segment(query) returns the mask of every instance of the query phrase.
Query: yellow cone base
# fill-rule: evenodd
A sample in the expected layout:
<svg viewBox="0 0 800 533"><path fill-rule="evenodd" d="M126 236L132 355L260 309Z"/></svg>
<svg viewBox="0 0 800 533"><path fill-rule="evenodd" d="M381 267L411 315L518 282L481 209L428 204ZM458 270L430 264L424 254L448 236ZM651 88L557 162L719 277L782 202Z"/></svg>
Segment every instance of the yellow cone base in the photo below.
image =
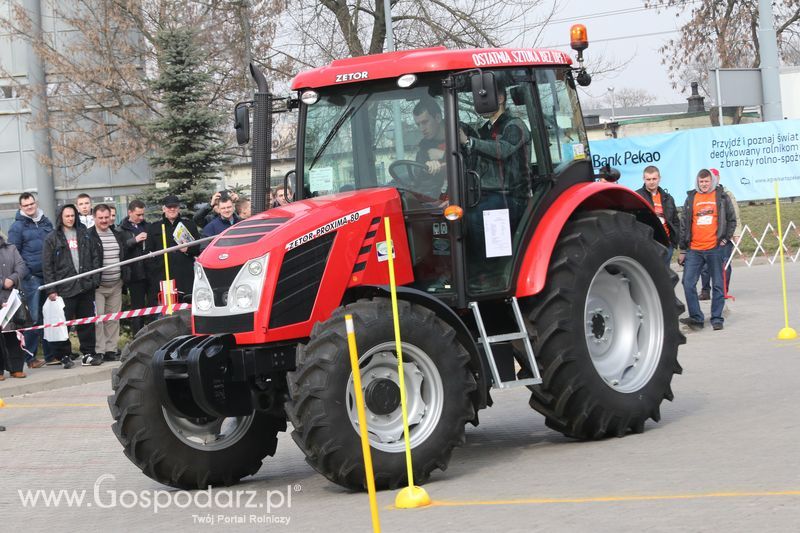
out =
<svg viewBox="0 0 800 533"><path fill-rule="evenodd" d="M778 334L778 339L783 340L792 340L797 338L798 336L797 332L793 328L789 327L785 327L780 330Z"/></svg>
<svg viewBox="0 0 800 533"><path fill-rule="evenodd" d="M395 506L402 509L417 508L426 506L431 504L431 499L427 492L422 487L416 486L410 486L404 488L396 495Z"/></svg>
<svg viewBox="0 0 800 533"><path fill-rule="evenodd" d="M0 408L4 407L5 405L4 401L0 398Z"/></svg>

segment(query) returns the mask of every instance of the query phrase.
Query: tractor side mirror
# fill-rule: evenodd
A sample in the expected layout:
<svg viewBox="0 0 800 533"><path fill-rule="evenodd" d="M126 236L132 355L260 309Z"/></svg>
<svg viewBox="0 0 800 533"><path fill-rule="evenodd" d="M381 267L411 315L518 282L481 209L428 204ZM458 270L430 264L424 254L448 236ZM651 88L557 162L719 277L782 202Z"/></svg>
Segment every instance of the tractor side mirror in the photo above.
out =
<svg viewBox="0 0 800 533"><path fill-rule="evenodd" d="M496 81L493 72L477 72L471 75L471 85L475 111L481 115L487 115L494 114L499 109L498 92Z"/></svg>
<svg viewBox="0 0 800 533"><path fill-rule="evenodd" d="M289 191L298 191L297 176L296 171L294 169L287 171L284 176L284 180L283 185L285 198L290 202L294 201L294 193L290 194L289 195Z"/></svg>
<svg viewBox="0 0 800 533"><path fill-rule="evenodd" d="M620 179L620 171L614 168L609 165L605 165L600 168L597 177L600 181L615 183Z"/></svg>
<svg viewBox="0 0 800 533"><path fill-rule="evenodd" d="M246 144L250 141L249 103L245 102L241 102L236 104L234 111L235 120L234 122L234 126L236 133L237 142L240 146Z"/></svg>

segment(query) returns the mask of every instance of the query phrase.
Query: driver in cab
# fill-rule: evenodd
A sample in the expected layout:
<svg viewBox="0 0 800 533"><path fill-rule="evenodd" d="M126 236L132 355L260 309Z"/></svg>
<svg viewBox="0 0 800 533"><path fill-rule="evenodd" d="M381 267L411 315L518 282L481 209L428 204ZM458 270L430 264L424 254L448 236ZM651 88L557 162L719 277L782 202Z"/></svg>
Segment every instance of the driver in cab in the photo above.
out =
<svg viewBox="0 0 800 533"><path fill-rule="evenodd" d="M425 200L431 203L438 203L440 207L445 207L447 203L446 187L447 187L444 157L445 157L445 141L442 112L437 102L432 97L427 97L420 100L413 109L413 115L414 121L422 136L416 156L416 162L426 167L427 175L418 176L419 180L427 182L418 186L419 192L427 196Z"/></svg>

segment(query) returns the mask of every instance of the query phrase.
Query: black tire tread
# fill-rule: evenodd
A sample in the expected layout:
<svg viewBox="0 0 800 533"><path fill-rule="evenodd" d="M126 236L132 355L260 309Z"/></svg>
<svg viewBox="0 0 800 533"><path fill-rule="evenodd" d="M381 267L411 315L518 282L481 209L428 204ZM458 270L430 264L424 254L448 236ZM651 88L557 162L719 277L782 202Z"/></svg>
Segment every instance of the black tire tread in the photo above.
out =
<svg viewBox="0 0 800 533"><path fill-rule="evenodd" d="M112 394L108 396L108 403L114 422L111 429L122 445L125 455L149 477L163 484L182 489L204 489L210 486L227 486L235 484L242 478L256 473L261 467L263 457L274 455L277 444L277 433L286 429L286 420L257 412L249 433L233 445L238 449L205 452L191 448L180 442L166 425L152 380L150 362L156 350L172 338L191 333L188 315L177 313L146 325L125 349L123 362L112 374ZM213 459L211 454L226 454Z"/></svg>
<svg viewBox="0 0 800 533"><path fill-rule="evenodd" d="M595 246L600 246L607 235L616 232L634 233L644 243L650 243L652 253L666 253L666 249L654 241L652 228L637 222L631 214L617 211L593 211L579 216L568 223L554 250L548 275L548 284L543 292L528 303L528 319L535 330L534 347L542 377L542 384L531 387L530 406L544 415L547 426L570 437L591 440L642 432L646 419L660 420L659 405L663 399L673 400L670 384L673 373L681 374L682 369L677 360L677 346L686 342L685 337L677 327L677 318L684 310L683 304L675 298L675 330L666 332L676 339L674 353L662 352L662 358L667 358L662 371L657 371L651 380L659 397L649 399L653 406L645 412L635 413L609 409L594 396L594 385L579 368L578 357L573 348L576 339L583 339L584 331L575 331L576 325L567 316L569 307L575 302L583 301L573 290L571 280L575 278L583 261ZM678 280L677 274L670 269L670 282L673 289Z"/></svg>
<svg viewBox="0 0 800 533"><path fill-rule="evenodd" d="M328 320L315 325L308 343L299 347L296 370L288 375L291 400L286 403L286 412L293 426L292 437L312 467L333 482L354 490L366 489L361 448L344 450L338 442L340 437L330 423L330 410L338 407L324 397L330 372L337 365L344 364L350 369L347 339L343 318L345 314L352 314L356 331L365 331L374 323L391 314L390 302L387 298L361 299L336 310ZM424 459L413 454L414 481L418 484L424 483L435 469L446 470L453 448L464 443L464 425L475 418L474 408L469 396L477 387L469 368L469 355L457 341L453 330L430 310L421 306L400 301L398 307L399 316L413 315L416 322L429 324L438 336L449 344L459 371L441 378L449 381L460 380L457 385L465 394L457 416L450 420L439 422L451 424L447 434L452 437L439 445L438 452ZM373 449L373 462L375 466L375 481L377 489L394 489L408 482L405 468L393 471L382 470L375 454L382 453ZM349 425L343 430L355 432Z"/></svg>

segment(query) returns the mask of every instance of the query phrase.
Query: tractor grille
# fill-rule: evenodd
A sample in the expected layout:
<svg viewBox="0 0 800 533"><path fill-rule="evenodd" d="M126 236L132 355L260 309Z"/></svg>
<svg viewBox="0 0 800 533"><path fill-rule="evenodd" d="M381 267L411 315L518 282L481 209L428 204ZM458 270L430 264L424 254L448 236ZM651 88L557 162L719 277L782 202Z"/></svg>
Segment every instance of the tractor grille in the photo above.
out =
<svg viewBox="0 0 800 533"><path fill-rule="evenodd" d="M328 234L289 251L285 254L274 296L270 319L269 327L274 328L305 321L310 317L328 257L336 232Z"/></svg>
<svg viewBox="0 0 800 533"><path fill-rule="evenodd" d="M214 303L216 307L222 307L227 306L227 296L233 282L242 266L241 265L232 267L220 269L203 269L212 289L214 297Z"/></svg>

